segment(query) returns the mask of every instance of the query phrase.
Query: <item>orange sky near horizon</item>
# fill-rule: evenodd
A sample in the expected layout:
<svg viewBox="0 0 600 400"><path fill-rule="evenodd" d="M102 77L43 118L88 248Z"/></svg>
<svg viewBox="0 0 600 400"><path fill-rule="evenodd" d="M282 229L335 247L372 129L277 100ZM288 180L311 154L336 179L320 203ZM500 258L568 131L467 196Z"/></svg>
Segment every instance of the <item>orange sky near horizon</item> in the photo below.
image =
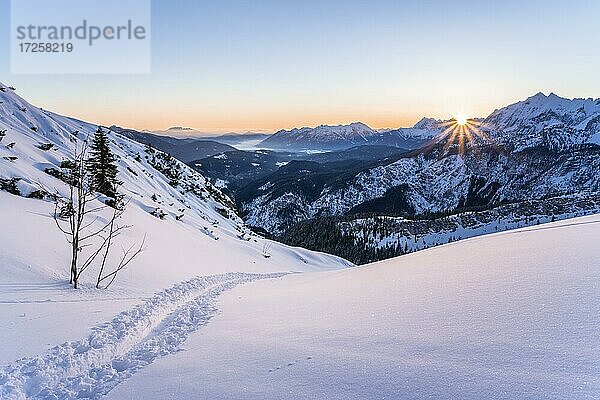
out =
<svg viewBox="0 0 600 400"><path fill-rule="evenodd" d="M103 80L81 78L88 89L80 92L77 96L64 95L60 92L61 82L56 83L37 77L10 81L17 87L17 94L32 104L63 115L106 126L115 125L138 130L162 131L174 126L188 127L203 133L250 132L269 132L308 126L348 124L354 122L362 122L375 129L410 127L424 117L446 120L461 115L471 118L485 117L495 110L525 99L541 91L546 94L553 92L562 97L593 97L594 87L571 89L557 85L529 85L516 88L477 81L478 90L474 92L469 85L458 83L440 85L434 95L432 86L423 87L418 96L398 90L364 91L350 90L343 95L336 91L322 90L317 97L303 93L292 93L288 98L285 93L275 93L271 96L253 95L235 96L230 93L205 95L201 89L188 89L182 94L182 90L141 86L133 89L114 84L107 85Z"/></svg>
<svg viewBox="0 0 600 400"><path fill-rule="evenodd" d="M28 84L20 85L18 93L33 104L60 114L108 126L113 124L133 129L159 131L175 126L187 127L207 133L244 132L273 132L283 129L289 129L308 126L348 124L354 122L362 122L375 129L409 127L425 117L441 119L450 119L457 115L466 115L470 117L485 117L493 110L524 99L536 92L529 90L519 98L514 98L480 99L478 108L464 98L455 101L447 97L440 102L416 101L385 98L369 102L358 102L358 106L347 104L296 104L266 105L250 101L239 103L229 102L225 99L211 103L202 98L195 99L191 98L178 101L171 98L154 98L136 95L126 96L113 96L109 93L75 99L67 97L41 96L28 96Z"/></svg>
<svg viewBox="0 0 600 400"><path fill-rule="evenodd" d="M32 104L57 113L104 125L115 124L139 130L163 130L173 126L183 126L206 132L274 131L296 127L345 124L360 121L374 128L394 128L411 126L423 117L448 119L454 116L485 117L494 110L523 100L539 92L567 97L598 97L600 93L600 54L597 50L600 33L596 28L600 7L600 0L563 1L545 0L488 2L474 0L440 1L278 1L204 2L183 0L175 2L152 0L152 66L149 74L12 74L8 57L0 59L0 78L4 84L15 86L19 95ZM0 25L10 27L9 1L0 2ZM10 35L0 35L0 50L9 55Z"/></svg>

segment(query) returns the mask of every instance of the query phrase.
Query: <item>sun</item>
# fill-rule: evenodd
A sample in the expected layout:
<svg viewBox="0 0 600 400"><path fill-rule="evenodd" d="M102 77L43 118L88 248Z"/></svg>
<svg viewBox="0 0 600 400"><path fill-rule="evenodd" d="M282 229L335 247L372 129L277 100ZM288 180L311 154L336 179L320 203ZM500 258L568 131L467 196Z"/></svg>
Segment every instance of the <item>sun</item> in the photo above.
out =
<svg viewBox="0 0 600 400"><path fill-rule="evenodd" d="M456 154L465 154L470 150L474 154L478 154L478 146L488 142L489 138L484 127L483 121L476 119L469 118L468 114L464 113L457 113L454 117L449 120L440 123L440 127L443 131L437 136L437 140L434 145L443 141L443 153L447 154L451 153Z"/></svg>
<svg viewBox="0 0 600 400"><path fill-rule="evenodd" d="M468 123L468 117L464 115L459 115L455 116L456 123L461 126L467 125Z"/></svg>

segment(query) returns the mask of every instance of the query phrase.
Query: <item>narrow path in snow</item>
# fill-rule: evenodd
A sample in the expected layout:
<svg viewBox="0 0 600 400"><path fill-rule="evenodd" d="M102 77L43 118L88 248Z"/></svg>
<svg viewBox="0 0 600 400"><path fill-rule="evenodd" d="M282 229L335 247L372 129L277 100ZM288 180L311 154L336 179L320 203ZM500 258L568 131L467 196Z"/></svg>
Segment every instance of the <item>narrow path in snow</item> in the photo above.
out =
<svg viewBox="0 0 600 400"><path fill-rule="evenodd" d="M80 398L97 399L106 394L117 385L159 357L177 352L189 335L208 322L217 312L213 302L221 293L240 284L257 280L281 277L286 274L264 274L229 273L225 274L194 278L157 293L145 302L121 313L111 320L92 329L92 333L85 339L56 346L44 354L20 360L0 370L0 399L65 399Z"/></svg>

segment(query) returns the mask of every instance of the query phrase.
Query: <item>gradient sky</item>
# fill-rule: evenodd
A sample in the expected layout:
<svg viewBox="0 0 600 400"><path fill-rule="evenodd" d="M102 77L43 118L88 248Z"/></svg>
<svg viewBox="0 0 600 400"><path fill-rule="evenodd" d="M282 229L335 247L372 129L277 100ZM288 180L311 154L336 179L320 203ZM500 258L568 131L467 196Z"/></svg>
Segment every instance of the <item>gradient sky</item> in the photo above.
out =
<svg viewBox="0 0 600 400"><path fill-rule="evenodd" d="M568 97L600 97L600 0L458 1L233 1L157 0L152 2L152 73L148 75L11 75L9 59L9 0L0 0L0 63L0 82L17 86L19 94L35 104L60 113L107 125L114 124L140 129L163 129L177 124L207 131L277 130L283 128L362 121L375 128L408 126L424 116L447 118L460 113L483 117L495 109L542 91Z"/></svg>

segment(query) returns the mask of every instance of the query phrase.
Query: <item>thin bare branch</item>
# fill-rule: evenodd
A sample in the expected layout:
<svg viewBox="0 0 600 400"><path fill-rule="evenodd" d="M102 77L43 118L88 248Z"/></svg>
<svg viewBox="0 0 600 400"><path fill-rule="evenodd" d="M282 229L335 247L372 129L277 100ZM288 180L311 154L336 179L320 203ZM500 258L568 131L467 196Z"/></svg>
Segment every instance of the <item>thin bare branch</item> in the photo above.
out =
<svg viewBox="0 0 600 400"><path fill-rule="evenodd" d="M116 269L112 272L98 279L98 287L104 280L110 279L109 283L104 287L105 289L111 286L120 271L124 270L137 256L145 250L146 234L144 237L140 245L137 250L133 251L135 244L131 246L126 250L123 249L123 255Z"/></svg>

